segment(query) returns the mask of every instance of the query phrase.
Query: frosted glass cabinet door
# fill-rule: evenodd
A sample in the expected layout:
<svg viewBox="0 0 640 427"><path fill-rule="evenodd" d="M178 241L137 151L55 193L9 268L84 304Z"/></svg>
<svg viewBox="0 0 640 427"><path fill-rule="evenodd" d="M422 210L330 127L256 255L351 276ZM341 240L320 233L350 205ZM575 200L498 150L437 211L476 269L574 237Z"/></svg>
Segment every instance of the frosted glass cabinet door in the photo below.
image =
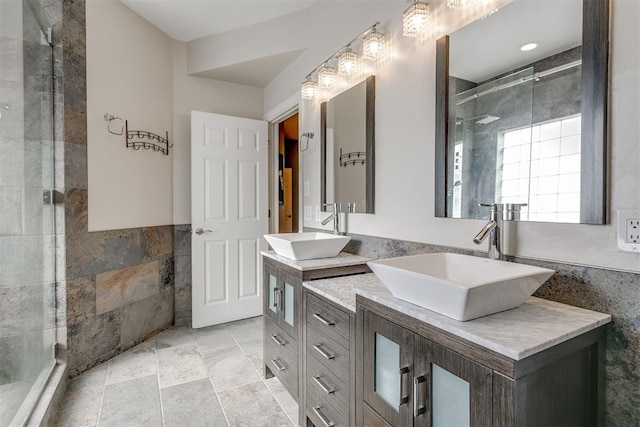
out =
<svg viewBox="0 0 640 427"><path fill-rule="evenodd" d="M364 324L363 359L364 377L364 391L363 396L366 403L392 426L406 426L413 425L413 418L411 401L412 397L413 360L414 334L391 322L368 311L365 311Z"/></svg>
<svg viewBox="0 0 640 427"><path fill-rule="evenodd" d="M295 306L295 290L294 286L290 284L285 282L284 285L284 298L283 302L284 308L283 307L284 317L284 321L288 323L289 325L294 326L295 318L294 310Z"/></svg>
<svg viewBox="0 0 640 427"><path fill-rule="evenodd" d="M268 274L268 292L267 296L268 304L268 309L273 313L277 313L277 308L276 301L277 297L276 295L278 291L277 288L277 279L273 274Z"/></svg>
<svg viewBox="0 0 640 427"><path fill-rule="evenodd" d="M416 335L415 342L415 377L426 380L415 385L415 408L425 407L424 411L416 416L416 424L422 425L430 420L431 427L464 427L486 425L488 420L492 420L492 374L491 370L456 353L420 336Z"/></svg>

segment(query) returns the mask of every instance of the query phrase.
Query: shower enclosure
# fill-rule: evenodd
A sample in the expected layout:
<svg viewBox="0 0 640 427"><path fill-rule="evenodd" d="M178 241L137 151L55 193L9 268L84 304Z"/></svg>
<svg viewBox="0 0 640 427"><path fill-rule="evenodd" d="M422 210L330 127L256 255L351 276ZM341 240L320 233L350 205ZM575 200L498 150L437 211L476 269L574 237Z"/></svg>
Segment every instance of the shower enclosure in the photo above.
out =
<svg viewBox="0 0 640 427"><path fill-rule="evenodd" d="M49 42L48 30L42 28L32 7L35 3L25 0L0 0L0 426L23 425L29 418L55 365L55 276L55 220L52 193L54 186L53 113L53 50Z"/></svg>

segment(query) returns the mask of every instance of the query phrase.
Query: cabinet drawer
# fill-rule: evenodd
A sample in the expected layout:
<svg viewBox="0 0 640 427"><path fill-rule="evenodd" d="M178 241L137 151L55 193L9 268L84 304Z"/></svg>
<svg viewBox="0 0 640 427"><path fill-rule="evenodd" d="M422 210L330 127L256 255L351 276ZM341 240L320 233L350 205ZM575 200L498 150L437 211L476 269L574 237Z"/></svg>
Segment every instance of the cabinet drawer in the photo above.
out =
<svg viewBox="0 0 640 427"><path fill-rule="evenodd" d="M318 393L316 389L312 387L307 387L306 392L306 410L308 418L312 421L315 427L320 427L341 426L345 427L349 425L349 419L348 415L341 412L329 403L323 394Z"/></svg>
<svg viewBox="0 0 640 427"><path fill-rule="evenodd" d="M268 320L265 325L268 333L264 345L264 363L270 368L271 372L279 378L289 390L296 399L299 393L298 386L298 367L297 344L285 333L278 327ZM277 338L281 344L276 343ZM276 339L272 337L275 335Z"/></svg>
<svg viewBox="0 0 640 427"><path fill-rule="evenodd" d="M307 357L306 378L307 389L314 388L317 394L324 396L327 402L329 403L345 415L349 415L349 396L348 377L338 377L313 357Z"/></svg>
<svg viewBox="0 0 640 427"><path fill-rule="evenodd" d="M349 348L350 324L350 316L345 312L321 300L310 293L307 293L307 300L306 319L307 329L312 329L323 335L327 339L336 343L345 348Z"/></svg>
<svg viewBox="0 0 640 427"><path fill-rule="evenodd" d="M327 339L324 335L319 333L314 329L307 329L307 346L306 351L308 356L316 358L320 363L326 367L335 375L340 378L349 378L349 350Z"/></svg>

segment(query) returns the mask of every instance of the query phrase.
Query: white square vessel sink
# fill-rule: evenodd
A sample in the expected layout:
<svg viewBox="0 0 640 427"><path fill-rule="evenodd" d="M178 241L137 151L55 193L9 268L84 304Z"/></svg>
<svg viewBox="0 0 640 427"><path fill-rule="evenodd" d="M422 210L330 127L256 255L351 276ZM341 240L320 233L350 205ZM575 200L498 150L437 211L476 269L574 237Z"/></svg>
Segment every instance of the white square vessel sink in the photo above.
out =
<svg viewBox="0 0 640 427"><path fill-rule="evenodd" d="M523 303L548 279L553 275L554 270L503 261L492 260L467 255L444 253L436 253L387 259L367 262L370 268L395 297L460 321L465 321L518 307Z"/></svg>
<svg viewBox="0 0 640 427"><path fill-rule="evenodd" d="M334 257L338 255L350 240L350 237L346 236L315 232L268 234L263 236L277 254L293 260L303 260Z"/></svg>

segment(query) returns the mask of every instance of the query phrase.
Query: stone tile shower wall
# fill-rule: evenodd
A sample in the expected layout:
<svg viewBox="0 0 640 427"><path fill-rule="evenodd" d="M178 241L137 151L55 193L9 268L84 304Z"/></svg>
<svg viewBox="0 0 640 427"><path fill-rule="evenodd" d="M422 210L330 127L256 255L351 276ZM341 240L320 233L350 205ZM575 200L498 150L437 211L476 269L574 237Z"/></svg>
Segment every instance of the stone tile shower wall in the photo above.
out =
<svg viewBox="0 0 640 427"><path fill-rule="evenodd" d="M609 314L613 317L613 323L608 327L606 337L606 426L640 426L640 274L520 258L510 258L517 262L554 269L557 273L536 292L535 296ZM344 251L375 259L439 252L449 252L473 254L471 251L419 243L360 235L350 235L352 239Z"/></svg>
<svg viewBox="0 0 640 427"><path fill-rule="evenodd" d="M174 249L173 226L166 226L96 232L88 232L87 154L85 12L85 0L63 0L62 53L62 91L64 98L64 148L58 157L64 157L64 244L60 244L66 251L64 292L58 292L58 302L60 306L66 305L66 319L59 319L60 323L67 326L67 361L72 377L135 345L157 332L174 324Z"/></svg>

